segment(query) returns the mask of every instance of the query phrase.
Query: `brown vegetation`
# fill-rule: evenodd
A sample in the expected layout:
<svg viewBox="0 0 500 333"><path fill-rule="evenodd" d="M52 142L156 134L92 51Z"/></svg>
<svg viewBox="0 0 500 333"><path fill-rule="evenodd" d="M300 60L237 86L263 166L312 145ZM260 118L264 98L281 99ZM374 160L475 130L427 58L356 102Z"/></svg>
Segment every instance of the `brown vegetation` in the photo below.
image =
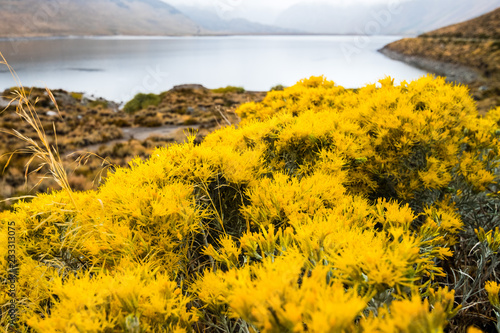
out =
<svg viewBox="0 0 500 333"><path fill-rule="evenodd" d="M115 103L104 100L88 100L79 93L72 93L61 90L52 91L61 112L57 112L56 107L45 89L34 88L26 91L31 102L35 104L42 125L52 145L55 144L55 133L57 136L57 146L68 174L71 187L76 190L87 190L98 184L99 178L114 166L124 166L136 156L145 158L157 147L173 142L184 141L189 127L196 128L198 141L212 131L225 125L238 123L239 119L232 110L243 102L263 100L266 92L239 92L215 93L201 86L191 85L178 87L159 95L160 103L156 106L149 106L132 114L121 111ZM59 186L53 181L45 179L34 189L44 172L34 175L29 175L26 182L25 166L29 158L28 155L16 154L9 161L10 154L24 148L25 143L4 131L16 130L28 137L36 137L36 133L16 113L16 103L12 103L0 115L0 168L3 172L0 177L0 200L48 191ZM145 127L156 127L159 131L151 130L149 138L128 136L123 132L133 129L139 130ZM5 107L17 88L5 90L0 101ZM79 165L74 161L86 151L92 151L101 157L92 156L81 161L83 165ZM161 129L167 126L178 129L163 135ZM0 203L0 208L7 208L14 200ZM4 169L8 161L9 165Z"/></svg>
<svg viewBox="0 0 500 333"><path fill-rule="evenodd" d="M498 9L468 21L452 25L429 32L422 35L422 37L436 37L434 36L445 37L470 38L491 39L500 39L500 7Z"/></svg>

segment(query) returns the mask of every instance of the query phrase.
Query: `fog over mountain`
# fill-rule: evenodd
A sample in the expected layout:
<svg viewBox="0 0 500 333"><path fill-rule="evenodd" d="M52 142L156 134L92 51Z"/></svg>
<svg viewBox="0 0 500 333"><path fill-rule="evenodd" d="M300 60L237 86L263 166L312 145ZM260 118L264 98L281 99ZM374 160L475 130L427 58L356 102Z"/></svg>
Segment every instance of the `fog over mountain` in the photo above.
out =
<svg viewBox="0 0 500 333"><path fill-rule="evenodd" d="M224 7L206 6L197 7L193 6L177 5L176 8L206 31L210 31L216 34L221 33L226 34L283 34L292 33L296 30L253 22L241 17L235 16L231 13L224 10Z"/></svg>
<svg viewBox="0 0 500 333"><path fill-rule="evenodd" d="M0 1L0 37L38 37L61 36L104 35L202 35L225 34L273 34L288 33L291 29L274 27L260 23L255 23L240 17L233 17L226 15L232 7L218 6L211 2L204 6L185 6L181 4L178 8L162 0L11 0Z"/></svg>
<svg viewBox="0 0 500 333"><path fill-rule="evenodd" d="M337 34L377 34L414 35L479 16L500 6L500 0L329 0L274 0L270 1L262 0L245 1L241 0L30 0L2 0L0 4L0 37L82 36L87 35L206 35L229 34L279 34L302 33Z"/></svg>
<svg viewBox="0 0 500 333"><path fill-rule="evenodd" d="M327 1L304 1L296 4L283 11L277 18L275 22L277 26L293 29L299 29L313 33L348 34L418 34L475 17L490 11L500 6L500 0L411 0L409 1L394 1L383 4L339 3L332 4Z"/></svg>
<svg viewBox="0 0 500 333"><path fill-rule="evenodd" d="M2 0L0 4L0 37L21 37L87 35L187 35L203 33L203 29L197 24L184 15L174 7L159 0L53 0L49 1L31 0Z"/></svg>
<svg viewBox="0 0 500 333"><path fill-rule="evenodd" d="M244 19L248 21L309 33L342 34L400 34L414 35L473 18L500 7L500 0L326 0L224 0L163 0L177 7L187 14L202 10L211 14L206 16L212 21L218 20L219 24L224 24L235 19ZM207 20L200 14L195 20L199 23Z"/></svg>

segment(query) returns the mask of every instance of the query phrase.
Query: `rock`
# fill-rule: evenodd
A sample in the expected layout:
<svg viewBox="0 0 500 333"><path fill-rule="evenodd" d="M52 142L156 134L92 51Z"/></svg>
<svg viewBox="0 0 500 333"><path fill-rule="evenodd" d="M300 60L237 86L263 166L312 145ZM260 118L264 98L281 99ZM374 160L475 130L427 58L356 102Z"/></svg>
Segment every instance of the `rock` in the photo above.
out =
<svg viewBox="0 0 500 333"><path fill-rule="evenodd" d="M175 91L190 90L209 90L202 85L198 84L182 84L184 85L180 85L174 86L171 90L171 91Z"/></svg>

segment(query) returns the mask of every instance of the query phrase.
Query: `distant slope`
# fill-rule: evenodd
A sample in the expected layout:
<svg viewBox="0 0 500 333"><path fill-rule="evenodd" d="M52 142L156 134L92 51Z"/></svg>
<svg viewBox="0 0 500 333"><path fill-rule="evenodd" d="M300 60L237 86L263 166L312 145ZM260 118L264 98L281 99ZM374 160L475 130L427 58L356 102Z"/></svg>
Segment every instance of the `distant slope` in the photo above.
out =
<svg viewBox="0 0 500 333"><path fill-rule="evenodd" d="M500 39L500 7L498 9L468 21L459 23L439 29L423 34L422 37L447 37L468 38L491 39Z"/></svg>
<svg viewBox="0 0 500 333"><path fill-rule="evenodd" d="M365 34L414 35L472 18L492 10L500 6L500 0L425 0L401 2L388 17L381 13L389 13L388 4L366 4L343 2L334 4L330 2L317 0L315 1L304 1L290 7L277 18L276 25L284 28L304 30L313 33L346 34Z"/></svg>
<svg viewBox="0 0 500 333"><path fill-rule="evenodd" d="M207 31L211 31L215 33L242 34L281 34L292 33L293 30L257 23L241 18L223 19L214 11L207 7L206 8L202 8L190 6L176 6L180 11Z"/></svg>
<svg viewBox="0 0 500 333"><path fill-rule="evenodd" d="M50 1L30 0L2 0L0 4L0 37L20 37L86 35L187 35L198 34L203 32L199 26L175 8L159 0L54 0Z"/></svg>
<svg viewBox="0 0 500 333"><path fill-rule="evenodd" d="M437 74L446 76L459 82L469 84L481 110L486 111L492 107L500 105L500 8L471 20L429 32L415 38L406 38L390 44L384 47L381 52L392 58L403 61Z"/></svg>

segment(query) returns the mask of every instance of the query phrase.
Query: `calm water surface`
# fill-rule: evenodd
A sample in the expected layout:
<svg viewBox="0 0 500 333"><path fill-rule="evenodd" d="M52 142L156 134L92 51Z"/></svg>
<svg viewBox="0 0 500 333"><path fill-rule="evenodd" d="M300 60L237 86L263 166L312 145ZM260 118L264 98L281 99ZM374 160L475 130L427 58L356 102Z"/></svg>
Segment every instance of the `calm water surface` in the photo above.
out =
<svg viewBox="0 0 500 333"><path fill-rule="evenodd" d="M175 84L198 83L212 89L228 85L241 86L248 90L265 91L277 84L288 86L303 78L313 75L322 75L342 86L352 88L375 82L388 74L398 81L416 79L426 73L402 63L392 60L375 51L400 37L393 36L236 36L232 37L109 37L101 38L0 41L0 50L17 73L24 86L46 86L52 89L60 88L71 91L76 91L117 101L127 101L139 92L160 92L171 89ZM3 65L0 69L0 90L10 87L16 83Z"/></svg>

